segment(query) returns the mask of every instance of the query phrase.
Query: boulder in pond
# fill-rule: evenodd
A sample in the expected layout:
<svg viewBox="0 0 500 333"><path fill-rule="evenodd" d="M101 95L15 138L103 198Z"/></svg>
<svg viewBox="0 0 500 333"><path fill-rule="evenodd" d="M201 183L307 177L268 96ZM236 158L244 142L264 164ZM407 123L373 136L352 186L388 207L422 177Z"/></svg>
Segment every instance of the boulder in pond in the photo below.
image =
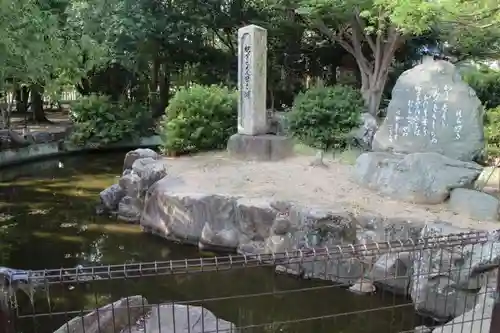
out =
<svg viewBox="0 0 500 333"><path fill-rule="evenodd" d="M158 159L161 157L153 150L148 148L144 149L143 148L139 148L132 151L129 151L125 156L123 166L123 170L131 169L134 162L139 159L146 158Z"/></svg>
<svg viewBox="0 0 500 333"><path fill-rule="evenodd" d="M480 333L492 333L490 329L494 306L495 306L495 300L494 289L482 288L478 294L478 299L475 306L468 311L456 317L452 320L444 325L436 328L432 331L435 333L453 333L457 332Z"/></svg>
<svg viewBox="0 0 500 333"><path fill-rule="evenodd" d="M500 260L500 240L499 233L495 231L486 234L488 241L478 244L474 244L444 248L438 248L415 251L413 255L413 273L410 285L410 294L417 311L422 313L429 314L440 320L452 317L456 317L472 309L476 304L478 295L476 291L491 282L488 277L491 271L495 270ZM471 231L469 230L455 227L449 223L441 222L433 222L425 225L421 233L421 238L436 237L445 237L451 234L458 234Z"/></svg>
<svg viewBox="0 0 500 333"><path fill-rule="evenodd" d="M105 209L109 211L113 211L116 210L120 201L125 195L125 191L117 184L114 184L100 192L100 196L101 202Z"/></svg>
<svg viewBox="0 0 500 333"><path fill-rule="evenodd" d="M399 295L407 295L412 274L413 260L412 252L396 252L373 256L373 254L362 252L365 260L371 259L364 276L375 284L380 289L392 292ZM359 224L356 238L358 244L370 244L374 242L410 241L415 241L420 238L421 232L425 224L421 221L413 218L385 218L378 216L362 216L356 217Z"/></svg>
<svg viewBox="0 0 500 333"><path fill-rule="evenodd" d="M412 259L413 257L411 252L402 252L400 253L390 253L384 254L377 258L368 274L369 280L378 285L381 285L384 290L387 290L399 295L408 295L408 289L411 279L413 263Z"/></svg>
<svg viewBox="0 0 500 333"><path fill-rule="evenodd" d="M135 160L130 169L126 169L119 180L118 184L125 194L121 199L118 205L118 218L129 222L139 222L146 193L152 185L167 175L167 166L165 160L158 160L148 157Z"/></svg>
<svg viewBox="0 0 500 333"><path fill-rule="evenodd" d="M79 316L72 319L59 328L53 333L112 333L121 332L123 329L132 325L148 310L148 303L146 299L141 296L136 295L121 299L115 302L102 307L84 316Z"/></svg>
<svg viewBox="0 0 500 333"><path fill-rule="evenodd" d="M465 162L452 159L437 153L417 153L405 155L399 155L382 152L368 152L359 156L356 162L354 172L354 179L360 184L382 194L404 201L421 204L438 204L444 202L449 196L450 191L455 188L471 186L482 171L482 167L474 162Z"/></svg>
<svg viewBox="0 0 500 333"><path fill-rule="evenodd" d="M483 107L475 92L462 80L456 66L446 61L437 61L429 60L404 72L398 79L392 92L392 98L389 104L386 117L374 137L373 144L373 149L377 151L385 151L397 153L435 152L451 158L467 161L476 160L482 156L485 145L483 121Z"/></svg>
<svg viewBox="0 0 500 333"><path fill-rule="evenodd" d="M151 187L153 184L167 175L167 164L165 160L156 160L152 158L142 158L137 160L132 164L131 173L139 176L140 182L139 195L144 196L149 187Z"/></svg>
<svg viewBox="0 0 500 333"><path fill-rule="evenodd" d="M117 218L123 221L133 223L138 222L140 219L142 208L142 203L139 198L135 198L128 196L124 196L121 200L118 205L117 214Z"/></svg>
<svg viewBox="0 0 500 333"><path fill-rule="evenodd" d="M141 333L145 332L152 333L201 333L218 332L237 333L239 331L233 323L216 317L212 312L200 306L167 303L169 304L154 305L149 312L134 325L126 328L121 332L134 333Z"/></svg>

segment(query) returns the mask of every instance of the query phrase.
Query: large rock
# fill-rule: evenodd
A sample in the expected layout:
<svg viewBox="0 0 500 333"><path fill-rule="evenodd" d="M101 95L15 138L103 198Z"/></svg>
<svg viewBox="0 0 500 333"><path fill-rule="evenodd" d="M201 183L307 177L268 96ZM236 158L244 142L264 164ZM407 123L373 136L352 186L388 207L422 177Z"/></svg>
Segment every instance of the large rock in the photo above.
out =
<svg viewBox="0 0 500 333"><path fill-rule="evenodd" d="M139 149L134 150L127 153L124 159L123 168L123 170L131 169L134 162L139 159L146 158L159 159L160 156L154 151L148 148L144 149L143 148L139 148Z"/></svg>
<svg viewBox="0 0 500 333"><path fill-rule="evenodd" d="M162 179L149 188L141 218L141 225L144 229L169 239L179 240L204 247L214 247L219 249L234 250L241 244L253 242L264 242L270 234L277 212L271 205L272 200L245 198L241 198L222 194L194 193L185 190L182 185L184 184L182 178L169 176Z"/></svg>
<svg viewBox="0 0 500 333"><path fill-rule="evenodd" d="M477 303L473 308L450 321L443 326L435 328L432 332L437 333L454 333L458 332L477 333L488 333L497 332L490 330L491 322L495 300L494 290L484 288L480 290Z"/></svg>
<svg viewBox="0 0 500 333"><path fill-rule="evenodd" d="M124 332L131 333L199 333L220 332L237 333L239 332L235 325L232 323L216 317L212 312L200 306L177 304L163 304L161 305L153 306L151 310L136 324L125 329Z"/></svg>
<svg viewBox="0 0 500 333"><path fill-rule="evenodd" d="M107 188L102 191L101 190L100 196L101 202L104 207L109 211L113 211L116 210L120 201L125 195L125 191L117 184L113 184Z"/></svg>
<svg viewBox="0 0 500 333"><path fill-rule="evenodd" d="M141 296L131 296L117 301L102 307L82 317L76 316L53 333L117 333L121 332L136 333L148 332L149 333L204 333L220 331L221 332L238 332L235 325L227 321L217 318L213 313L202 307L190 305L175 304L149 305L147 300Z"/></svg>
<svg viewBox="0 0 500 333"><path fill-rule="evenodd" d="M274 240L278 240L281 244L278 248L283 252L310 254L316 249L323 249L345 244L352 244L356 239L357 220L353 215L341 209L335 210L329 210L293 205L289 205L288 211L290 223L290 230L286 236L274 237ZM296 263L284 265L277 270L308 278L322 279L345 284L352 284L363 275L364 265L358 258L347 254L339 258L330 257L325 254L316 254L315 256L304 259L298 259Z"/></svg>
<svg viewBox="0 0 500 333"><path fill-rule="evenodd" d="M212 194L194 193L180 191L170 188L168 178L156 183L150 190L146 199L144 210L140 222L142 227L166 238L183 241L187 243L196 244L200 241L206 245L212 245L217 247L233 249L237 246L238 239L226 240L224 234L235 228L235 198ZM203 240L201 233L205 229ZM215 241L224 241L223 245Z"/></svg>
<svg viewBox="0 0 500 333"><path fill-rule="evenodd" d="M450 198L448 202L450 209L456 212L466 214L473 218L480 220L498 220L499 215L500 203L499 199L496 197L487 193L471 189L458 188L451 191Z"/></svg>
<svg viewBox="0 0 500 333"><path fill-rule="evenodd" d="M413 273L410 285L410 294L417 311L431 315L439 319L445 319L451 317L456 317L473 308L477 301L477 290L485 286L488 281L487 275L497 267L500 257L500 240L498 232L491 232L488 236L488 241L478 244L421 250L413 252ZM451 234L457 234L470 231L471 230L458 228L444 222L434 222L428 224L422 229L421 238L436 237L444 237Z"/></svg>
<svg viewBox="0 0 500 333"><path fill-rule="evenodd" d="M239 244L245 244L254 241L263 241L271 235L271 230L275 222L275 219L277 215L277 210L272 206L272 202L263 198L239 198L236 202L236 217L235 221L238 228L241 232L239 242ZM288 232L288 226L281 226L282 230L280 234ZM281 227L277 226L278 230Z"/></svg>
<svg viewBox="0 0 500 333"><path fill-rule="evenodd" d="M473 90L463 81L454 65L445 61L427 61L405 72L399 77L394 87L386 118L374 136L373 145L374 150L402 153L435 152L456 159L467 161L475 160L481 156L484 148L483 117L483 106Z"/></svg>
<svg viewBox="0 0 500 333"><path fill-rule="evenodd" d="M167 175L167 165L165 160L156 160L152 158L142 158L136 160L132 165L132 169L131 174L136 174L140 178L140 182L139 195L143 196L150 186Z"/></svg>
<svg viewBox="0 0 500 333"><path fill-rule="evenodd" d="M500 237L498 231L488 233L488 241L476 244L469 244L464 246L461 250L461 258L456 264L450 275L454 283L458 288L475 290L483 287L485 282L490 283L488 274L492 271L495 271L500 261Z"/></svg>
<svg viewBox="0 0 500 333"><path fill-rule="evenodd" d="M124 298L100 308L82 317L79 316L72 319L53 333L114 333L119 332L126 327L134 324L146 310L148 303L146 299L141 296L133 296Z"/></svg>
<svg viewBox="0 0 500 333"><path fill-rule="evenodd" d="M413 256L411 252L397 252L375 256L371 261L373 264L365 275L365 277L376 285L376 286L400 295L407 295L412 273L413 262L412 260ZM420 237L421 231L425 224L421 221L405 218L383 218L376 216L361 216L356 218L361 225L357 233L357 239L359 244L371 244L374 242L388 242L400 240L403 241L411 240L415 241Z"/></svg>
<svg viewBox="0 0 500 333"><path fill-rule="evenodd" d="M406 155L398 155L381 152L370 152L360 155L356 161L354 177L357 182L371 189L399 200L422 204L438 204L444 202L448 197L451 189L471 186L482 170L481 166L473 162L465 162L452 159L437 153L417 153Z"/></svg>
<svg viewBox="0 0 500 333"><path fill-rule="evenodd" d="M150 157L135 159L130 168L125 168L122 176L119 180L118 185L124 194L117 205L117 210L118 218L130 222L138 222L143 208L146 193L151 186L167 175L167 165L165 160L158 160Z"/></svg>
<svg viewBox="0 0 500 333"><path fill-rule="evenodd" d="M359 127L354 129L350 134L352 138L354 145L359 147L365 150L371 150L372 146L372 142L375 134L378 128L377 119L372 115L368 113L362 113L361 125Z"/></svg>
<svg viewBox="0 0 500 333"><path fill-rule="evenodd" d="M121 200L118 205L117 214L117 218L124 221L133 223L139 221L141 216L142 208L142 203L140 199L128 196L124 196Z"/></svg>
<svg viewBox="0 0 500 333"><path fill-rule="evenodd" d="M341 209L337 211L309 208L285 202L275 202L271 199L259 198L242 198L219 194L195 193L185 191L180 180L165 177L150 188L140 222L144 229L169 239L197 245L203 248L214 248L220 250L236 250L249 256L255 256L260 254L281 253L287 251L291 254L296 253L300 250L308 254L315 249L350 243L356 240L356 220L353 215ZM358 279L362 274L362 263L353 258L330 259L317 257L315 262L310 259L288 265L285 268L293 273L312 278L317 278L347 282Z"/></svg>

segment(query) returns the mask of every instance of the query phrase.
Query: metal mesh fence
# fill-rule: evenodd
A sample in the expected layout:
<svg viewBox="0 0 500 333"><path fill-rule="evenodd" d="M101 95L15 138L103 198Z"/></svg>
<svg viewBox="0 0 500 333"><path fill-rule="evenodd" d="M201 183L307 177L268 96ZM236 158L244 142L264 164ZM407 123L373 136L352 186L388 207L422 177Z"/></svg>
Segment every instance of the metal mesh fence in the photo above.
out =
<svg viewBox="0 0 500 333"><path fill-rule="evenodd" d="M9 333L84 332L106 333L111 332L302 332L374 333L425 332L500 332L498 309L495 309L498 270L496 233L475 232L426 239L338 246L331 248L304 249L291 252L254 255L230 255L158 262L130 263L12 273L5 278L3 310L0 317L4 331ZM364 269L364 279L349 280L349 269L360 263Z"/></svg>

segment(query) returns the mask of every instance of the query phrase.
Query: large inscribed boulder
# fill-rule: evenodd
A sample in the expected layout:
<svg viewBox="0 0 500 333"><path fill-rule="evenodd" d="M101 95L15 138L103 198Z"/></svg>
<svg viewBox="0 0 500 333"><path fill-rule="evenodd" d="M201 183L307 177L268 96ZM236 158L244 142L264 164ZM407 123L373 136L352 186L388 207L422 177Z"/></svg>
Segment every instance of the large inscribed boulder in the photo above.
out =
<svg viewBox="0 0 500 333"><path fill-rule="evenodd" d="M463 81L454 65L446 61L437 61L429 60L403 73L398 79L394 87L386 118L375 135L372 146L375 151L390 151L398 153L436 152L452 158L467 161L475 160L480 157L484 148L483 115L483 109L480 101L473 90Z"/></svg>

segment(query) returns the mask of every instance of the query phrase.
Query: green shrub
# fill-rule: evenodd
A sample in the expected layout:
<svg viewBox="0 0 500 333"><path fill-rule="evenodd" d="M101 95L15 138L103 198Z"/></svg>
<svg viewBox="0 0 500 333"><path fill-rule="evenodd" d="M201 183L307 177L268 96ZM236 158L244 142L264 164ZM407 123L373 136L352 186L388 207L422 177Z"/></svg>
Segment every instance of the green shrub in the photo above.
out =
<svg viewBox="0 0 500 333"><path fill-rule="evenodd" d="M500 157L500 105L498 107L486 110L486 117L487 121L485 125L485 138L487 143L486 150L486 155L488 160L493 158Z"/></svg>
<svg viewBox="0 0 500 333"><path fill-rule="evenodd" d="M170 101L160 125L160 134L162 138L162 147L165 152L172 154L189 153L224 148L229 137L237 131L237 92L221 86L213 85L207 86L195 85L191 87L179 89Z"/></svg>
<svg viewBox="0 0 500 333"><path fill-rule="evenodd" d="M337 85L332 87L318 87L299 94L295 99L291 110L289 114L289 129L291 134L299 140L308 145L318 149L328 150L332 148L337 149L343 149L348 145L349 141L348 135L355 127L359 126L361 115L365 108L363 100L360 92L350 86Z"/></svg>
<svg viewBox="0 0 500 333"><path fill-rule="evenodd" d="M119 102L113 102L106 96L92 94L79 99L71 105L70 117L74 124L74 127L69 140L76 145L91 145L95 146L104 145L129 139L131 140L136 139L147 132L152 122L149 110L144 106L123 101Z"/></svg>
<svg viewBox="0 0 500 333"><path fill-rule="evenodd" d="M475 91L478 97L486 108L494 108L500 105L500 71L494 70L486 67L482 67L477 70L469 70L463 74L463 78Z"/></svg>

